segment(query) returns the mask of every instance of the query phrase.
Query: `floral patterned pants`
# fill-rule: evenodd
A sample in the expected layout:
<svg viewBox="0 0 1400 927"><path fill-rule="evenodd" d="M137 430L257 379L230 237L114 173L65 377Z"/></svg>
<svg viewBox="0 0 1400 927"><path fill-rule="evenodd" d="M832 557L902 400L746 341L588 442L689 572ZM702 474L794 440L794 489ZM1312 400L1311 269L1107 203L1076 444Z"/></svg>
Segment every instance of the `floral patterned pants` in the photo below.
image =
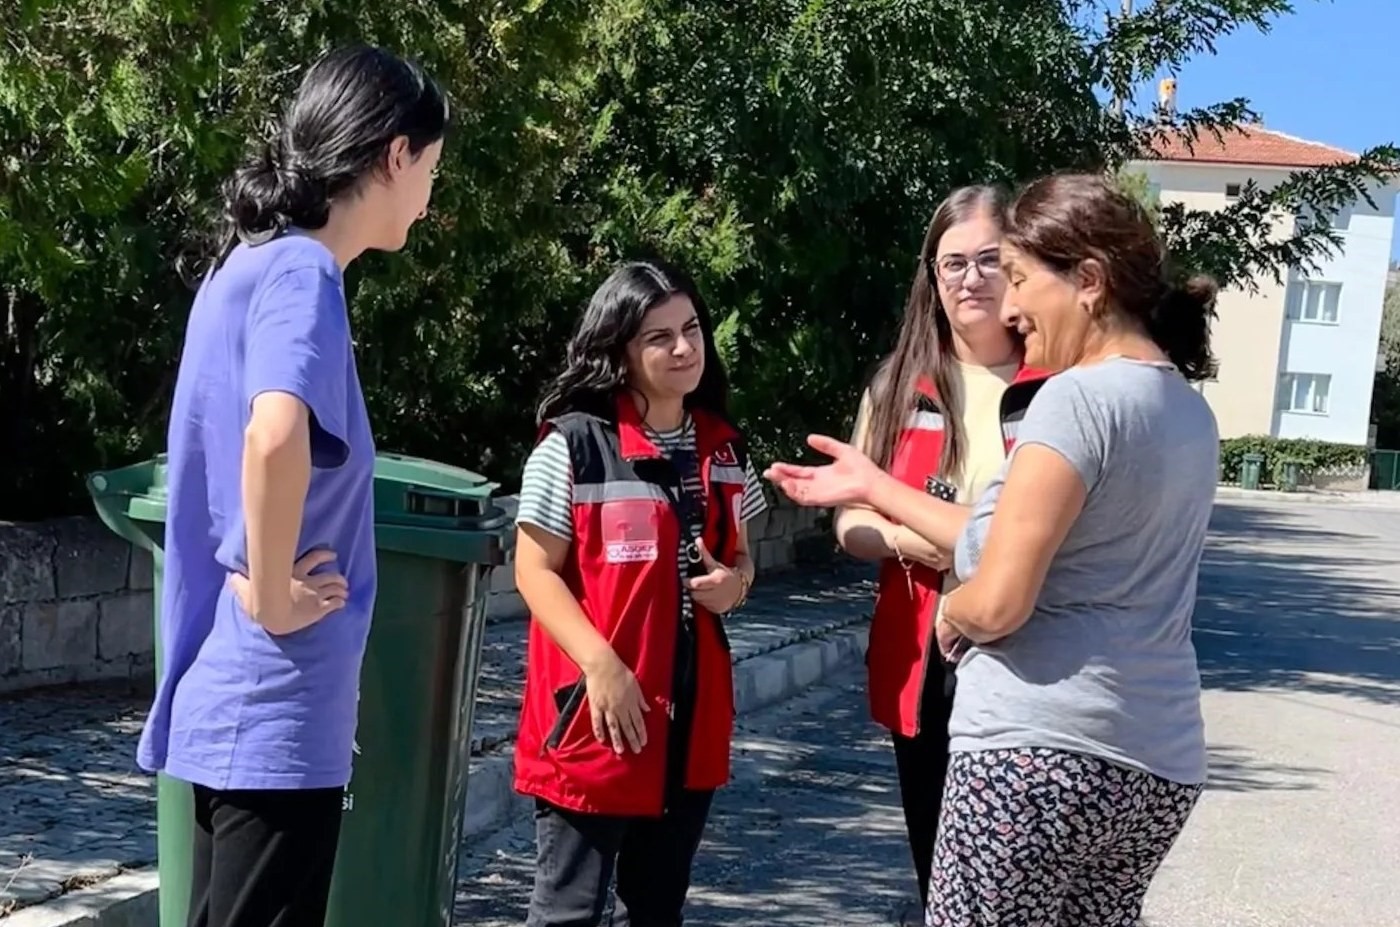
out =
<svg viewBox="0 0 1400 927"><path fill-rule="evenodd" d="M936 843L926 923L930 927L1135 927L1150 881L1182 829L1201 792L1201 786L1176 783L1094 757L1048 749L1008 749L954 754L950 762Z"/></svg>

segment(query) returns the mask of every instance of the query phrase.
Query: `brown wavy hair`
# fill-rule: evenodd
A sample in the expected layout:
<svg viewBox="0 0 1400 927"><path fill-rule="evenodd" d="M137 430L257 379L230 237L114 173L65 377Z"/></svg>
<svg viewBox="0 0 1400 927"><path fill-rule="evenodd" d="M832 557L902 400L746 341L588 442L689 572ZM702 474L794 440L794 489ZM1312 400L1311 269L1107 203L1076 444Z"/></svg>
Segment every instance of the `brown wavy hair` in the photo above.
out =
<svg viewBox="0 0 1400 927"><path fill-rule="evenodd" d="M1100 311L1114 314L1145 332L1189 381L1208 379L1217 368L1209 343L1218 287L1213 279L1201 274L1178 280L1171 267L1162 241L1143 206L1099 174L1064 174L1042 178L1027 185L1007 211L1005 240L1062 275L1072 273L1084 260L1095 259L1103 268L1108 299Z"/></svg>
<svg viewBox="0 0 1400 927"><path fill-rule="evenodd" d="M958 188L942 201L933 214L923 242L895 348L879 366L871 380L869 414L862 450L884 470L891 466L900 435L917 402L916 382L925 375L933 381L944 415L944 439L938 473L957 474L961 468L966 439L960 422L962 402L953 372L953 341L951 325L936 286L935 262L941 237L954 225L985 213L1001 226L1008 200L1005 191L995 186L977 185Z"/></svg>

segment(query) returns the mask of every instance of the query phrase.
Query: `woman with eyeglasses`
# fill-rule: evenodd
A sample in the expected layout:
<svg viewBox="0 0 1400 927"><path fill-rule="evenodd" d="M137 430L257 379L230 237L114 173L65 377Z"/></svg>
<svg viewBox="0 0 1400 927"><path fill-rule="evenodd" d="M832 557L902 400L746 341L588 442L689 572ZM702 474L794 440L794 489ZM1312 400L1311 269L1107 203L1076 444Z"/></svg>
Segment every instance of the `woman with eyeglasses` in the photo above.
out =
<svg viewBox="0 0 1400 927"><path fill-rule="evenodd" d="M999 317L1005 286L999 267L1005 197L996 187L972 186L956 190L937 207L925 236L896 347L879 366L860 404L853 442L885 470L903 482L965 507L977 499L1001 466L1016 436L1016 427L1045 375L1025 366L1020 338ZM957 586L949 558L963 519L951 517L940 537L925 537L868 507L847 506L838 510L834 528L840 545L853 556L882 563L868 653L870 707L875 720L891 730L905 819L921 899L926 902L949 749L948 726L954 695L954 668L940 657L933 624L938 598Z"/></svg>
<svg viewBox="0 0 1400 927"><path fill-rule="evenodd" d="M767 472L787 496L807 506L869 505L936 539L950 520L965 523L954 549L960 588L941 598L935 626L940 651L958 660L960 690L950 724L951 748L926 917L929 927L1126 927L1138 924L1144 897L1202 793L1207 771L1199 673L1191 628L1199 564L1211 517L1219 455L1218 431L1210 409L1192 384L1215 372L1209 337L1217 289L1212 279L1174 274L1162 241L1142 206L1101 175L1053 175L1028 184L1008 211L1001 260L1009 292L1002 317L1022 333L1029 362L1056 372L1027 409L1012 456L968 514L897 481L850 445L816 434L808 442L833 461L815 468L776 463Z"/></svg>

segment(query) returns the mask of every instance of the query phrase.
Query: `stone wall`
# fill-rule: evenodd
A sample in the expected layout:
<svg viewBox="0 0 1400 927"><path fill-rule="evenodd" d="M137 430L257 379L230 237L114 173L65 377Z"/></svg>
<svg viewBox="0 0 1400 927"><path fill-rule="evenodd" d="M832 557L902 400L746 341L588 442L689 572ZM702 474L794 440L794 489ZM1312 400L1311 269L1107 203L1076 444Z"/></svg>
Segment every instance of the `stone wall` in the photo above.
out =
<svg viewBox="0 0 1400 927"><path fill-rule="evenodd" d="M150 556L115 536L94 519L75 518L30 525L0 524L0 692L43 685L103 679L138 679L148 676L154 663Z"/></svg>
<svg viewBox="0 0 1400 927"><path fill-rule="evenodd" d="M1369 489L1371 473L1369 463L1361 466L1312 473L1308 479L1308 485L1317 490L1356 492L1365 491Z"/></svg>
<svg viewBox="0 0 1400 927"><path fill-rule="evenodd" d="M150 556L120 540L94 519L73 518L31 525L0 522L0 692L12 692L41 686L99 680L129 680L134 684L149 686L154 662L153 608ZM779 570L830 548L830 536L821 523L821 511L798 509L785 502L750 524L751 549L760 571ZM493 574L488 615L496 620L523 616L523 603L515 592L512 571L504 567ZM501 500L513 516L514 499Z"/></svg>

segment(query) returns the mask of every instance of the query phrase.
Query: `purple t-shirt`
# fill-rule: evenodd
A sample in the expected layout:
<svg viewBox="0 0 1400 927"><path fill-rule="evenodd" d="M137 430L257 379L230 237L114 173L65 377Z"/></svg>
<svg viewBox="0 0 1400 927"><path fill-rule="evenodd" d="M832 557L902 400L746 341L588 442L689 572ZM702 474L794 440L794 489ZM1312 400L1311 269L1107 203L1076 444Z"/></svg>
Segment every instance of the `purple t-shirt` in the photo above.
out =
<svg viewBox="0 0 1400 927"><path fill-rule="evenodd" d="M215 789L305 789L343 786L349 781L361 667L376 590L373 496L374 446L353 356L341 271L329 250L305 235L290 234L258 247L239 246L202 285L191 312L175 392L168 437L169 491L160 629L164 658L163 672L137 754L142 767ZM273 636L247 616L226 582L230 570L246 571L246 539L241 492L241 447L253 397L271 390L297 395L312 411L312 474L297 552L332 548L350 589L348 605L317 624L288 636Z"/></svg>

